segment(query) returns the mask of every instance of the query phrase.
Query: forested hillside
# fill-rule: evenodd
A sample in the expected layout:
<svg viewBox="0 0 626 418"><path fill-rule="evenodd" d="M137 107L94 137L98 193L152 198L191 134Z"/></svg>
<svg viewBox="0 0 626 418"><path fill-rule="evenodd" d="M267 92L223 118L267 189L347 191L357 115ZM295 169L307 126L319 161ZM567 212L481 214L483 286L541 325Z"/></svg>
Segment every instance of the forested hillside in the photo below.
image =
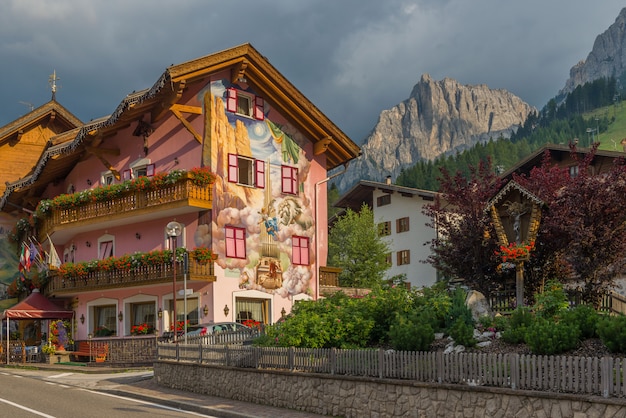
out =
<svg viewBox="0 0 626 418"><path fill-rule="evenodd" d="M442 167L452 173L460 172L468 174L470 166L477 166L479 161L491 158L492 166L500 172L504 172L529 154L548 143L566 145L575 142L579 148L589 147L592 142L601 141L600 149L622 150L621 139L626 137L626 108L622 104L620 92L614 79L601 79L577 88L557 104L558 98L550 100L539 115L531 115L525 124L509 139L502 138L477 145L463 152L438 158L433 161L422 161L410 168L403 170L396 180L396 184L421 189L437 191L439 187L438 180Z"/></svg>

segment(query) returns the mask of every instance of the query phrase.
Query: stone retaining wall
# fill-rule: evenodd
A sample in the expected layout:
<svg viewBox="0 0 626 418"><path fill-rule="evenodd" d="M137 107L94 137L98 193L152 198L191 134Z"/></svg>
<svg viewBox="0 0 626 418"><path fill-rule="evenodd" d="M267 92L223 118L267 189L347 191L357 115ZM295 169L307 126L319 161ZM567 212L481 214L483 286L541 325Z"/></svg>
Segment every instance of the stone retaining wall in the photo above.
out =
<svg viewBox="0 0 626 418"><path fill-rule="evenodd" d="M592 396L526 391L516 391L509 389L452 385L434 385L400 380L368 378L253 369L245 369L168 361L154 362L154 373L158 383L163 386L215 396L332 416L351 417L453 417L471 418L502 417L598 418L626 416L626 399L606 398Z"/></svg>

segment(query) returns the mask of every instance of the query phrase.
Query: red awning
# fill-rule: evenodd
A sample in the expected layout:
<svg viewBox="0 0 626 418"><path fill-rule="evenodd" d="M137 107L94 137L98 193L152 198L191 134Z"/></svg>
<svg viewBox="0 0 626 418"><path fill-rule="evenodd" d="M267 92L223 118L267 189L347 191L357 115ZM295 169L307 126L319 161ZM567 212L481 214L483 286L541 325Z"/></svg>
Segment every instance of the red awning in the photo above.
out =
<svg viewBox="0 0 626 418"><path fill-rule="evenodd" d="M73 311L63 309L40 293L38 289L34 289L32 293L28 297L11 308L7 309L3 312L2 319L69 319L73 317Z"/></svg>

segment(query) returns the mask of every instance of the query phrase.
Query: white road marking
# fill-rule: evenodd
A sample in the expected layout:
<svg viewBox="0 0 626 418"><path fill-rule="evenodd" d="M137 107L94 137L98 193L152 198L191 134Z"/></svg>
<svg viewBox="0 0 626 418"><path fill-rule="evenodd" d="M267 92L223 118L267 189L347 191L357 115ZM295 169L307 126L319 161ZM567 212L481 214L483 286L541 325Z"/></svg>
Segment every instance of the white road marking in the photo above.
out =
<svg viewBox="0 0 626 418"><path fill-rule="evenodd" d="M75 374L73 373L67 372L69 373L63 373L56 375L48 376L48 378L59 378L69 376Z"/></svg>
<svg viewBox="0 0 626 418"><path fill-rule="evenodd" d="M18 408L32 413L42 417L51 418L55 418L54 416L46 414L24 406L15 403L5 399L1 398L0 397L0 402L3 402L7 404Z"/></svg>
<svg viewBox="0 0 626 418"><path fill-rule="evenodd" d="M154 406L158 407L162 409L180 412L190 415L198 416L201 417L216 418L218 417L192 412L194 411L188 411L160 404L127 397L106 393L97 391L93 391L88 389L80 389L88 392L106 396L121 399L132 401L141 404Z"/></svg>

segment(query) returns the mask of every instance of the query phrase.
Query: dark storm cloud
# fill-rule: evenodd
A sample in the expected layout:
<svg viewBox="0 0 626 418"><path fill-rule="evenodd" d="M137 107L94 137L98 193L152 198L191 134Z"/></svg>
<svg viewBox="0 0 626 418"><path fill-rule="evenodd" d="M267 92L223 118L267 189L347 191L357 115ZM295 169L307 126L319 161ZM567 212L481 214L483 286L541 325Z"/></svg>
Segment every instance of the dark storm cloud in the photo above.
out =
<svg viewBox="0 0 626 418"><path fill-rule="evenodd" d="M450 76L464 84L482 84L511 91L532 105L540 108L563 87L570 68L590 52L595 38L612 24L623 6L618 0L607 0L597 4L581 0L502 2L497 0L451 1L369 0L280 0L254 1L182 0L178 2L160 0L108 1L58 0L9 0L0 5L0 98L0 126L28 112L28 103L38 106L50 100L48 77L55 70L60 79L57 100L84 121L110 114L128 93L150 87L167 66L249 42L269 59L271 63L351 137L359 143L374 125L380 112L406 99L423 73L428 73L437 80Z"/></svg>

